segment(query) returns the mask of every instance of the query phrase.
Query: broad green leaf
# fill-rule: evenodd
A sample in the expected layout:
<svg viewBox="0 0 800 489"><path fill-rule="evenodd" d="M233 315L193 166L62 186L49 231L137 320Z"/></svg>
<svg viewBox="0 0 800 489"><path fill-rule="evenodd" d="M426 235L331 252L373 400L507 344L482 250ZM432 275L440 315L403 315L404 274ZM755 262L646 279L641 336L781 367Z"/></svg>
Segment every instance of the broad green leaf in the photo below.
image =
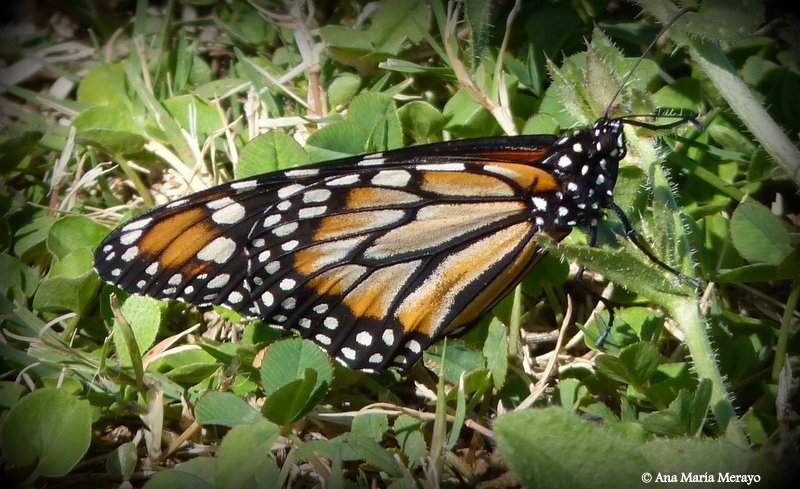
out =
<svg viewBox="0 0 800 489"><path fill-rule="evenodd" d="M750 262L774 265L779 265L795 250L791 245L790 236L780 219L761 204L750 201L739 205L731 217L731 237L734 245L741 255Z"/></svg>
<svg viewBox="0 0 800 489"><path fill-rule="evenodd" d="M130 480L138 462L138 456L135 443L128 442L121 445L111 452L106 462L106 469L108 473L116 476L124 480Z"/></svg>
<svg viewBox="0 0 800 489"><path fill-rule="evenodd" d="M298 420L312 408L315 398L321 395L314 396L314 390L317 379L316 371L307 368L304 378L292 381L282 386L268 396L262 407L261 412L265 418L282 426L287 426L291 423Z"/></svg>
<svg viewBox="0 0 800 489"><path fill-rule="evenodd" d="M83 144L97 147L110 154L119 156L136 153L142 150L146 141L142 133L141 125L136 122L126 110L104 106L96 106L85 110L74 119L72 125L77 129L76 141Z"/></svg>
<svg viewBox="0 0 800 489"><path fill-rule="evenodd" d="M586 488L631 487L649 468L646 459L640 454L638 446L561 408L549 408L510 413L497 419L494 426L498 447L504 458L526 488Z"/></svg>
<svg viewBox="0 0 800 489"><path fill-rule="evenodd" d="M406 415L400 415L395 420L393 427L395 437L401 449L409 461L410 468L418 467L425 462L425 459L428 454L428 449L421 430L422 426L421 421Z"/></svg>
<svg viewBox="0 0 800 489"><path fill-rule="evenodd" d="M369 437L376 441L381 442L388 428L388 419L385 414L375 413L366 413L355 416L353 419L351 427L351 431L358 434Z"/></svg>
<svg viewBox="0 0 800 489"><path fill-rule="evenodd" d="M47 278L42 281L35 295L33 304L34 308L43 311L57 312L70 311L81 313L95 298L100 285L99 279L93 269L92 262L93 257L91 251L87 248L78 248L65 256L62 260L54 263Z"/></svg>
<svg viewBox="0 0 800 489"><path fill-rule="evenodd" d="M120 107L127 107L130 102L127 92L128 86L124 69L121 63L108 63L97 66L84 75L78 86L76 99L80 102L95 106Z"/></svg>
<svg viewBox="0 0 800 489"><path fill-rule="evenodd" d="M311 369L317 372L317 379L315 383L315 391L320 390L324 391L331 383L333 376L333 369L329 359L319 347L310 341L298 338L291 338L270 345L262 358L262 383L265 391L269 396L288 383L296 380L306 378L306 369Z"/></svg>
<svg viewBox="0 0 800 489"><path fill-rule="evenodd" d="M56 257L61 258L78 248L84 247L94 250L109 233L109 229L93 220L83 216L66 216L57 220L50 228L47 240L47 247Z"/></svg>
<svg viewBox="0 0 800 489"><path fill-rule="evenodd" d="M217 468L215 476L216 487L229 489L259 487L270 487L258 484L259 480L263 483L276 482L278 473L277 465L271 455L272 446L280 433L279 427L265 420L249 424L233 426L223 440L220 447L217 460Z"/></svg>
<svg viewBox="0 0 800 489"><path fill-rule="evenodd" d="M44 476L56 477L65 475L76 465L88 450L92 433L91 429L92 415L89 402L81 399L60 389L50 388L43 388L27 395L14 405L5 418L0 433L0 448L9 463L22 467L35 464L37 473Z"/></svg>
<svg viewBox="0 0 800 489"><path fill-rule="evenodd" d="M243 149L238 163L235 169L235 175L237 179L246 178L266 173L290 168L306 164L310 162L309 156L293 138L281 132L274 131L254 138Z"/></svg>
<svg viewBox="0 0 800 489"><path fill-rule="evenodd" d="M121 306L122 315L130 325L136 339L140 353L144 354L154 343L162 320L163 303L151 298L132 295ZM122 365L131 366L130 352L122 334L118 331L119 326L115 321L113 327L114 331L113 338L119 360Z"/></svg>

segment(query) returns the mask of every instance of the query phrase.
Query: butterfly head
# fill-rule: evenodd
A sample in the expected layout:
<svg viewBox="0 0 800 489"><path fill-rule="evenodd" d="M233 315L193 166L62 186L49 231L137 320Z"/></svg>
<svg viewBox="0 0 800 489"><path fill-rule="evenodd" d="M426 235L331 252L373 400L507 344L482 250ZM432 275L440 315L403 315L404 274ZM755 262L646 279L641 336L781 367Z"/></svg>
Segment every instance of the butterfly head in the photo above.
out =
<svg viewBox="0 0 800 489"><path fill-rule="evenodd" d="M603 210L613 205L613 191L617 178L619 162L626 154L626 143L623 131L623 121L618 119L601 118L590 128L576 131L558 140L545 164L550 167L554 175L563 184L554 193L553 204L545 210L551 213L551 226L555 229L578 226L595 226L602 217Z"/></svg>

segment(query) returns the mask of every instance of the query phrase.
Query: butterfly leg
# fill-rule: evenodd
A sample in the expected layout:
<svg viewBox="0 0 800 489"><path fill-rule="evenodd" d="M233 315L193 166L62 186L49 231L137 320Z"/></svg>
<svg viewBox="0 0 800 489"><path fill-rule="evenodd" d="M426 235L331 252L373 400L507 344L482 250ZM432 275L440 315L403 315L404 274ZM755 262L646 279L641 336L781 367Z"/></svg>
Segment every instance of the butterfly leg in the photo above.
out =
<svg viewBox="0 0 800 489"><path fill-rule="evenodd" d="M618 217L622 223L625 231L625 236L653 262L698 290L701 284L699 280L688 276L678 271L661 260L652 253L647 246L642 243L639 237L626 214L613 201L609 207Z"/></svg>

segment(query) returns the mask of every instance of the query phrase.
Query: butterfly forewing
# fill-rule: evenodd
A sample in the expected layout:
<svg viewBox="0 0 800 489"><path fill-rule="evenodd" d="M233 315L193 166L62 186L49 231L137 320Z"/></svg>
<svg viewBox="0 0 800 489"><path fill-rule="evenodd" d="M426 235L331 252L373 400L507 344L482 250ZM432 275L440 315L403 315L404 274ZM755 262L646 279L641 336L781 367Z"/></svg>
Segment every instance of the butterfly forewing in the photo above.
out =
<svg viewBox="0 0 800 489"><path fill-rule="evenodd" d="M595 127L557 140L549 135L460 141L415 147L307 166L221 185L152 210L116 229L101 246L94 261L102 278L130 292L202 305L219 304L276 326L293 329L312 340L349 368L368 370L410 366L440 335L469 324L489 309L532 268L541 255L533 235L546 230L559 240L575 225L595 223L610 197L618 161L625 152L620 122L602 120Z"/></svg>

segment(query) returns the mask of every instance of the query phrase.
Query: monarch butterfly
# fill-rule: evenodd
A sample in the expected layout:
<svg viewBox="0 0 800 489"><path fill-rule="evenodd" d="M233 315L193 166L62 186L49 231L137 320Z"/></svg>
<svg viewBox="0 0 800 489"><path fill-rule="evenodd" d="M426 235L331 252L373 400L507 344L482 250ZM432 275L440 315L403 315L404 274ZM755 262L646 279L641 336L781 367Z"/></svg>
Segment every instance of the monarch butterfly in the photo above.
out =
<svg viewBox="0 0 800 489"><path fill-rule="evenodd" d="M534 238L537 232L546 232L559 241L577 226L589 227L591 245L606 208L621 217L629 237L661 266L669 268L637 241L632 226L612 197L620 160L627 154L623 124L657 127L629 118L610 118L607 113L590 127L560 137L541 135L462 140L416 146L315 164L226 183L150 210L117 228L101 244L95 256L95 267L102 279L129 292L166 300L178 300L200 305L222 305L250 318L258 318L274 326L295 329L350 369L380 371L391 366L407 369L439 337L469 325L490 309L533 268L543 255ZM677 122L659 127L671 127L692 118L681 117Z"/></svg>

